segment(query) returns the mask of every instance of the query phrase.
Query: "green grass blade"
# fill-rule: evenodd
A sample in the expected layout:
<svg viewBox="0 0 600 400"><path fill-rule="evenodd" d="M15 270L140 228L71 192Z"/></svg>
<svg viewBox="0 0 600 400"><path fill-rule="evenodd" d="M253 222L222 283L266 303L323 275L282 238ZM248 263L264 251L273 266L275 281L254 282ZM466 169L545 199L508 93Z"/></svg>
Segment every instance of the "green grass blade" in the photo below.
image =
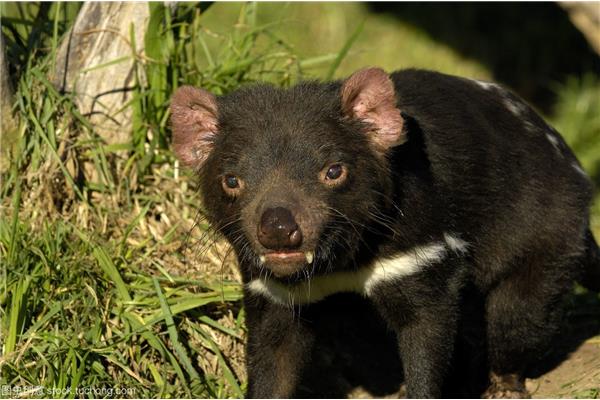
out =
<svg viewBox="0 0 600 400"><path fill-rule="evenodd" d="M206 324L227 334L231 336L241 340L242 339L241 335L234 330L226 327L209 317L205 315L198 317L198 320Z"/></svg>
<svg viewBox="0 0 600 400"><path fill-rule="evenodd" d="M366 19L361 22L353 33L344 44L331 65L328 71L325 75L325 79L329 80L333 79L334 75L341 63L348 53L355 41L359 37L363 30L365 23Z"/></svg>
<svg viewBox="0 0 600 400"><path fill-rule="evenodd" d="M102 63L83 69L82 69L80 73L85 73L104 68L114 65L129 61L130 61L132 56L128 55L126 56L122 56L106 62Z"/></svg>
<svg viewBox="0 0 600 400"><path fill-rule="evenodd" d="M17 257L17 249L20 243L19 236L20 231L19 228L19 214L21 199L21 180L17 177L15 185L16 185L12 204L13 210L12 220L11 227L11 236L9 246L8 256L9 264L12 268L16 265Z"/></svg>
<svg viewBox="0 0 600 400"><path fill-rule="evenodd" d="M97 261L99 266L106 274L115 285L119 296L122 301L129 302L132 300L127 288L127 286L123 280L117 268L106 252L102 247L95 246L93 250L93 254Z"/></svg>
<svg viewBox="0 0 600 400"><path fill-rule="evenodd" d="M11 301L11 305L6 338L4 345L4 356L13 352L16 348L17 338L22 332L26 318L26 314L27 294L31 280L31 277L27 276L13 287Z"/></svg>
<svg viewBox="0 0 600 400"><path fill-rule="evenodd" d="M188 296L184 299L179 300L170 307L170 313L174 315L200 307L212 303L220 303L224 301L228 302L231 301L236 301L240 300L242 296L241 289L235 290L231 290L225 289L222 296L221 292L216 292L205 295L192 295ZM166 316L163 309L163 312L156 313L145 319L145 325L152 325L166 318Z"/></svg>
<svg viewBox="0 0 600 400"><path fill-rule="evenodd" d="M126 228L122 238L119 244L119 249L118 254L122 254L124 247L126 243L127 239L132 231L140 222L146 215L153 203L149 202Z"/></svg>
<svg viewBox="0 0 600 400"><path fill-rule="evenodd" d="M227 363L223 355L218 346L210 336L207 332L205 332L198 324L191 325L195 331L201 335L204 340L205 345L207 345L214 353L216 355L222 370L223 376L229 384L238 398L243 398L244 394L239 384L238 380L235 376L233 372Z"/></svg>
<svg viewBox="0 0 600 400"><path fill-rule="evenodd" d="M48 311L44 316L34 323L27 331L25 335L27 337L33 335L53 317L63 309L64 305L60 302L56 302Z"/></svg>
<svg viewBox="0 0 600 400"><path fill-rule="evenodd" d="M174 322L171 310L156 278L153 278L153 282L161 307L167 327L167 330L174 349L180 361L192 379L195 383L200 383L201 379L197 371L193 366L186 350L179 340L177 329Z"/></svg>

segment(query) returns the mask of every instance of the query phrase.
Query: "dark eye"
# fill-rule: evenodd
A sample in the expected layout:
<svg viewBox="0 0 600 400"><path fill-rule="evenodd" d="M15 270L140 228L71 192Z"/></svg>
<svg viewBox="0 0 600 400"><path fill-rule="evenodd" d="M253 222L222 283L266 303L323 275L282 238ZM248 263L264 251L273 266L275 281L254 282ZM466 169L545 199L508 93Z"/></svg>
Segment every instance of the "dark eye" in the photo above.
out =
<svg viewBox="0 0 600 400"><path fill-rule="evenodd" d="M239 195L244 186L244 182L239 178L234 175L229 174L222 177L222 187L226 194L230 196L235 197Z"/></svg>
<svg viewBox="0 0 600 400"><path fill-rule="evenodd" d="M331 187L337 186L343 183L346 179L348 175L347 167L341 163L335 163L329 165L322 169L319 174L319 178L321 182Z"/></svg>
<svg viewBox="0 0 600 400"><path fill-rule="evenodd" d="M340 178L343 173L343 166L339 164L334 164L329 167L326 174L326 178L330 180L336 180Z"/></svg>
<svg viewBox="0 0 600 400"><path fill-rule="evenodd" d="M238 178L232 175L228 175L224 177L224 182L227 187L231 189L235 189L239 187L239 183Z"/></svg>

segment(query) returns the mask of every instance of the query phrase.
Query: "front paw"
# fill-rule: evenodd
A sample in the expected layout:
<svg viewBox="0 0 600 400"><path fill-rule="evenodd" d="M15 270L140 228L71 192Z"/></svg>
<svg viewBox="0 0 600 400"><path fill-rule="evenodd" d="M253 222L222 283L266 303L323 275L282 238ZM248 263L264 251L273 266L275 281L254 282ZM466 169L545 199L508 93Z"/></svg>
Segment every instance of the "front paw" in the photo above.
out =
<svg viewBox="0 0 600 400"><path fill-rule="evenodd" d="M499 375L492 373L490 379L491 382L489 386L482 396L482 398L488 399L499 398L505 399L528 398L532 397L526 389L522 378L516 374L511 374Z"/></svg>

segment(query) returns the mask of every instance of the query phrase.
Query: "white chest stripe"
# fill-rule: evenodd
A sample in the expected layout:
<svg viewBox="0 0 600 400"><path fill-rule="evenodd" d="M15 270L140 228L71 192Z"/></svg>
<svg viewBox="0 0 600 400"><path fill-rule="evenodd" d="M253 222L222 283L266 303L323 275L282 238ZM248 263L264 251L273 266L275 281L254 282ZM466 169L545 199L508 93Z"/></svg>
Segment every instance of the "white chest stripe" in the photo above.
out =
<svg viewBox="0 0 600 400"><path fill-rule="evenodd" d="M408 252L399 254L391 258L377 260L371 265L352 271L341 271L315 277L308 281L302 282L293 286L285 285L271 279L255 279L248 283L248 289L255 293L263 295L280 304L305 304L317 302L335 293L344 292L353 292L369 296L377 285L419 272L426 266L445 258L449 250L460 252L466 251L467 244L463 241L450 235L445 234L445 242L439 242L424 246L417 247Z"/></svg>
<svg viewBox="0 0 600 400"><path fill-rule="evenodd" d="M474 82L484 89L486 90L490 90L496 88L498 88L498 85L492 82L483 81L479 80L473 80L473 82Z"/></svg>

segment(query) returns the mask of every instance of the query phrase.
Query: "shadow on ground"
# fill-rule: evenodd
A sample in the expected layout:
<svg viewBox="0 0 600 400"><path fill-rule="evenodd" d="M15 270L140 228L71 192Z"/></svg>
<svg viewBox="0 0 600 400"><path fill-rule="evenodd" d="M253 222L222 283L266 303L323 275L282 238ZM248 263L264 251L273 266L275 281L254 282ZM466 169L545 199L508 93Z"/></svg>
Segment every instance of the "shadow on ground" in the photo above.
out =
<svg viewBox="0 0 600 400"><path fill-rule="evenodd" d="M554 369L568 357L568 355L575 351L587 340L595 336L600 335L600 302L598 294L587 291L586 292L575 294L569 299L569 304L567 312L567 319L565 327L555 341L554 347L540 363L530 371L529 376L533 378L538 378L543 375Z"/></svg>
<svg viewBox="0 0 600 400"><path fill-rule="evenodd" d="M376 398L405 396L400 361L397 354L395 338L378 317L375 309L368 302L356 295L343 294L330 297L326 302L328 306L319 315L305 314L305 318L318 321L317 325L322 327L319 333L318 346L314 351L311 367L304 378L304 383L296 397L345 398ZM570 296L564 329L557 337L551 350L527 372L529 390L545 397L573 396L583 390L589 390L593 379L600 377L600 345L585 343L589 339L600 334L600 300L597 294L588 291ZM462 334L468 333L468 344L463 340L456 345L463 355L454 361L444 392L444 397L465 398L479 398L487 386L487 370L485 357L482 353L484 346L481 335L473 334L482 320L476 321L471 320L472 325L462 328ZM580 376L585 372L590 375L586 382L573 382L573 374ZM477 313L477 306L469 309L467 313ZM581 352L587 352L583 357L574 357ZM594 390L600 391L600 384Z"/></svg>

